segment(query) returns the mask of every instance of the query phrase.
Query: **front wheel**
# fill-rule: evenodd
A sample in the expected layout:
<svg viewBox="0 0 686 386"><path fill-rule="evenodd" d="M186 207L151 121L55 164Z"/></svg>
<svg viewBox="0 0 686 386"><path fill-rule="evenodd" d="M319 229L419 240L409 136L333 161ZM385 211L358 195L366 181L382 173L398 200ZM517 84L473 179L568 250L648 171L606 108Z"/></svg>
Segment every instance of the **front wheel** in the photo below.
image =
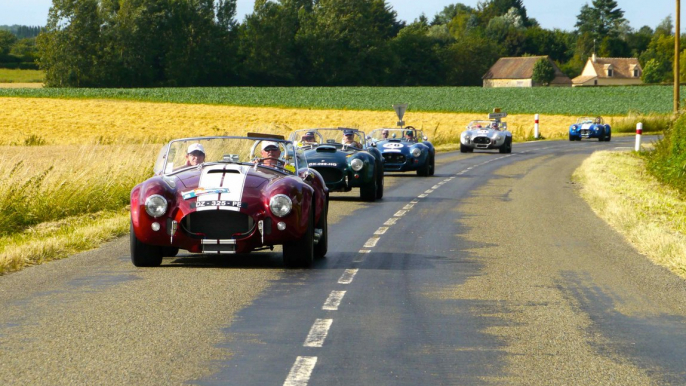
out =
<svg viewBox="0 0 686 386"><path fill-rule="evenodd" d="M460 152L463 153L469 153L473 152L473 149L462 144L460 144Z"/></svg>
<svg viewBox="0 0 686 386"><path fill-rule="evenodd" d="M383 197L384 191L384 174L382 170L379 174L380 176L377 181L377 188L376 199L380 199Z"/></svg>
<svg viewBox="0 0 686 386"><path fill-rule="evenodd" d="M313 262L314 256L314 206L312 205L310 209L310 214L308 217L308 225L305 233L301 239L290 242L283 245L283 257L284 265L289 268L304 267L310 267Z"/></svg>
<svg viewBox="0 0 686 386"><path fill-rule="evenodd" d="M321 233L317 242L314 246L314 258L320 259L324 257L328 250L328 199L324 204L321 215L316 227Z"/></svg>
<svg viewBox="0 0 686 386"><path fill-rule="evenodd" d="M435 160L433 156L432 155L431 160L430 167L429 176L433 176L435 173Z"/></svg>
<svg viewBox="0 0 686 386"><path fill-rule="evenodd" d="M501 148L499 149L499 153L511 153L512 149L512 147L511 143L512 139L510 138L506 138L505 142Z"/></svg>
<svg viewBox="0 0 686 386"><path fill-rule="evenodd" d="M365 201L369 201L370 202L376 199L378 189L377 185L378 185L376 173L375 174L370 182L360 187L360 198Z"/></svg>
<svg viewBox="0 0 686 386"><path fill-rule="evenodd" d="M136 236L131 222L130 227L130 250L132 263L138 267L156 267L161 265L163 257L163 252L162 247L155 246L146 244L139 241Z"/></svg>

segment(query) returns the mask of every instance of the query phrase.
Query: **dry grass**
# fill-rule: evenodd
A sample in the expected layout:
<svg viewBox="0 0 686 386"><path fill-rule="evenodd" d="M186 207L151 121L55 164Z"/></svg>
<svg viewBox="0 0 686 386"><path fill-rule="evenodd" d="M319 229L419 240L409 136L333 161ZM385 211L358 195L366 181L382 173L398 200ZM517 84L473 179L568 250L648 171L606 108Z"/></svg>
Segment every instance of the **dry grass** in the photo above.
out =
<svg viewBox="0 0 686 386"><path fill-rule="evenodd" d="M293 130L305 128L346 126L359 128L367 132L380 127L393 127L398 119L389 107L389 112L264 108L117 101L111 100L79 100L24 98L0 98L0 102L4 108L0 110L0 145L23 145L29 136L41 139L48 144L68 144L164 142L171 138L216 135L243 135L250 131L286 134ZM407 124L423 129L435 145L458 142L460 133L471 120L487 118L482 114L428 113L407 111L404 118ZM576 117L552 115L540 117L540 131L544 138L566 138L569 123L575 121ZM533 134L534 115L510 115L506 120L517 141L522 141Z"/></svg>
<svg viewBox="0 0 686 386"><path fill-rule="evenodd" d="M626 237L637 249L657 264L665 266L686 279L686 202L677 191L661 184L652 176L646 172L644 160L630 153L606 152L597 152L584 161L573 177L582 185L581 194L597 214Z"/></svg>

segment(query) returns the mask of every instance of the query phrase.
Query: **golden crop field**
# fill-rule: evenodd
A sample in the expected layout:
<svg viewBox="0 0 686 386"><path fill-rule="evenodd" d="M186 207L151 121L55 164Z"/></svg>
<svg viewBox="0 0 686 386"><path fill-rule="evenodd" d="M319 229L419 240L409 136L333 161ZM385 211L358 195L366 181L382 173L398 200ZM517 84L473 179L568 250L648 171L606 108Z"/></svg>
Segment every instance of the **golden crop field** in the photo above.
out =
<svg viewBox="0 0 686 386"><path fill-rule="evenodd" d="M92 144L161 143L173 138L197 136L224 135L244 135L248 132L266 132L286 135L293 130L305 128L344 126L358 128L367 132L380 127L396 127L397 117L389 105L389 112L365 111L286 109L138 102L107 100L80 100L25 98L0 98L0 145L43 144L53 145L72 144ZM422 129L432 142L437 145L458 141L459 135L470 120L488 118L483 114L439 113L413 112L409 110L404 117L406 124ZM576 117L553 115L540 117L540 132L546 138L566 138L568 126ZM516 140L522 140L533 133L534 115L510 115L505 119Z"/></svg>

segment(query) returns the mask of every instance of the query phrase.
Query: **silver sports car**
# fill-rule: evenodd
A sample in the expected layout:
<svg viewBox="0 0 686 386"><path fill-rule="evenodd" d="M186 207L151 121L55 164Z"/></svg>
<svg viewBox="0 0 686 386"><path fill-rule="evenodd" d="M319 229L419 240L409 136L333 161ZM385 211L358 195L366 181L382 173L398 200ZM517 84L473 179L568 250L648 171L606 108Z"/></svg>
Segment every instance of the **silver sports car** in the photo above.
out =
<svg viewBox="0 0 686 386"><path fill-rule="evenodd" d="M462 132L460 140L460 151L463 153L472 152L476 149L481 149L485 150L492 149L498 149L500 153L511 153L512 149L512 133L507 130L507 126L505 122L501 122L497 120L478 120L469 122L466 131Z"/></svg>

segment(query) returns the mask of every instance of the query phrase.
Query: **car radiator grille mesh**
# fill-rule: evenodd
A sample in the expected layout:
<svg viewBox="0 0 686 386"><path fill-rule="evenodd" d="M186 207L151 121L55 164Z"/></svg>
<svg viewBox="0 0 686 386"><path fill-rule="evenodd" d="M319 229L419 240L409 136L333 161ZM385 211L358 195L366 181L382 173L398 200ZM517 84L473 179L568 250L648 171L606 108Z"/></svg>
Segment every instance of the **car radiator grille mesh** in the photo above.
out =
<svg viewBox="0 0 686 386"><path fill-rule="evenodd" d="M475 137L472 141L476 144L488 144L491 142L490 138L486 137Z"/></svg>
<svg viewBox="0 0 686 386"><path fill-rule="evenodd" d="M385 160L386 163L403 163L406 161L406 157L402 154L392 153L384 153L383 156Z"/></svg>
<svg viewBox="0 0 686 386"><path fill-rule="evenodd" d="M205 210L191 213L184 218L182 224L186 232L198 236L202 234L204 238L215 239L228 239L233 238L238 234L245 234L250 232L254 226L254 222L252 217L240 212L224 210Z"/></svg>
<svg viewBox="0 0 686 386"><path fill-rule="evenodd" d="M315 167L314 169L318 171L322 176L326 184L327 183L333 183L340 182L343 178L343 173L341 170L334 168L319 168Z"/></svg>

